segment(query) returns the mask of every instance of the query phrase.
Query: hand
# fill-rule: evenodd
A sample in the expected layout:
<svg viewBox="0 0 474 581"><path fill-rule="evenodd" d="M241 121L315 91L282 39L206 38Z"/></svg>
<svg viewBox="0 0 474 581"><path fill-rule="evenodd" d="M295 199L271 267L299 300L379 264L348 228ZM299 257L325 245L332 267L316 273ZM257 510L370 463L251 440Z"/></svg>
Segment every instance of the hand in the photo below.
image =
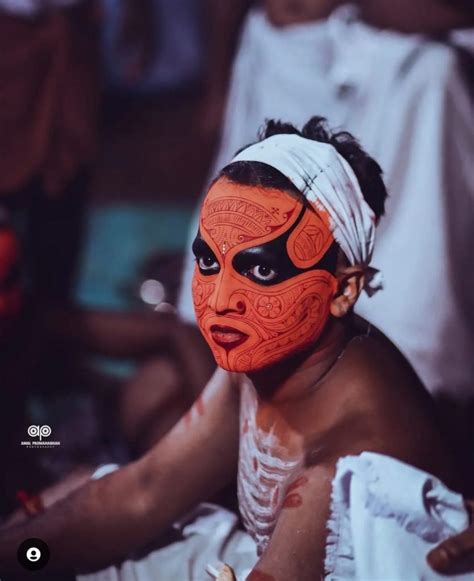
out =
<svg viewBox="0 0 474 581"><path fill-rule="evenodd" d="M236 581L236 578L234 573L231 567L227 565L224 565L219 574L216 581Z"/></svg>
<svg viewBox="0 0 474 581"><path fill-rule="evenodd" d="M471 526L462 533L450 538L443 542L430 552L427 557L428 562L433 569L442 574L448 575L474 572L474 523L472 522L474 513L474 500L466 501L466 506L470 514Z"/></svg>
<svg viewBox="0 0 474 581"><path fill-rule="evenodd" d="M236 581L236 577L234 572L232 568L226 564L221 565L219 570L214 567L215 566L209 565L207 567L207 573L217 581Z"/></svg>

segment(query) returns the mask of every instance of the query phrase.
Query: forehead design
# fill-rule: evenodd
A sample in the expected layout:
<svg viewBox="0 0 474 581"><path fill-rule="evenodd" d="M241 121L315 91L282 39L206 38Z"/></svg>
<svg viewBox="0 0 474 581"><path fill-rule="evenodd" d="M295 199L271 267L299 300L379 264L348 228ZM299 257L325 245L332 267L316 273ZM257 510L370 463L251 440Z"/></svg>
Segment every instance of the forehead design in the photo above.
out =
<svg viewBox="0 0 474 581"><path fill-rule="evenodd" d="M248 247L253 246L258 239L259 244L271 239L289 229L297 219L303 206L302 202L296 198L280 190L239 185L220 179L210 190L204 202L201 212L200 227L202 236L208 243L212 242L216 250L222 255L237 246Z"/></svg>
<svg viewBox="0 0 474 581"><path fill-rule="evenodd" d="M226 180L219 180L210 190L204 202L201 213L200 227L201 235L222 257L236 246L238 251L285 236L288 256L295 266L300 269L309 269L322 259L334 241L328 215L324 210L316 211L310 207L304 208L302 201L285 192L275 189L245 186L234 184Z"/></svg>

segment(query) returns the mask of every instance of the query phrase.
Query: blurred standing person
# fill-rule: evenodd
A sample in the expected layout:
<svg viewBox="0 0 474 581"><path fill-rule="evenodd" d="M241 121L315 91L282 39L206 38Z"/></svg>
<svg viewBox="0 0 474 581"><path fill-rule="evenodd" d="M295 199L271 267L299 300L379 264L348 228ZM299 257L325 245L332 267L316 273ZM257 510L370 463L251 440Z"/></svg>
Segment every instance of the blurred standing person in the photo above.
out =
<svg viewBox="0 0 474 581"><path fill-rule="evenodd" d="M97 119L99 100L99 26L97 6L93 0L60 0L49 2L33 0L0 0L0 90L2 105L0 115L0 196L11 211L22 238L29 286L32 293L39 299L64 301L69 298L77 260L88 172L97 146Z"/></svg>
<svg viewBox="0 0 474 581"><path fill-rule="evenodd" d="M0 0L0 98L2 105L0 115L0 199L8 207L21 234L30 289L36 298L62 302L69 299L74 282L89 178L98 145L99 111L101 91L101 63L102 8L99 0ZM117 51L121 54L130 54L129 65L137 79L146 72L154 47L150 34L149 17L151 0L123 0L124 17L118 32Z"/></svg>
<svg viewBox="0 0 474 581"><path fill-rule="evenodd" d="M316 114L326 117L332 126L345 126L382 165L389 193L386 215L379 225L377 249L374 258L384 276L384 290L370 301L362 299L355 310L389 336L406 356L433 395L455 402L452 411L456 427L465 426L461 438L466 442L471 441L472 422L465 421L474 397L473 385L474 307L472 290L474 283L469 249L474 245L473 213L474 175L471 158L474 144L472 95L459 52L450 42L450 31L474 25L474 12L471 2L434 0L376 0L362 0L349 7L339 0L304 1L268 0L249 9L250 2L234 2L231 7L217 1L210 3L211 30L208 91L200 121L209 134L218 128L229 82L222 134L215 167L223 167L240 148L255 140L255 129L267 118L277 118L300 125L308 116ZM194 265L189 255L179 309L186 321L194 318L189 290ZM189 235L196 236L196 222ZM238 49L230 70L235 45Z"/></svg>

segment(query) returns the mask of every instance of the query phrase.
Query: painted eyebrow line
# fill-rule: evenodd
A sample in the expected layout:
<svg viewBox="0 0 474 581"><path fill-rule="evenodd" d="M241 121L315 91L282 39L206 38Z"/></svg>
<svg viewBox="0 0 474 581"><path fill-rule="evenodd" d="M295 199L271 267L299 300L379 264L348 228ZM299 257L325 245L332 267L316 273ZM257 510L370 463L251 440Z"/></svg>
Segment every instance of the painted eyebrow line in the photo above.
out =
<svg viewBox="0 0 474 581"><path fill-rule="evenodd" d="M209 245L202 237L199 232L193 242L191 247L193 252L198 251L205 251L203 250L210 252L214 257L215 255L213 251Z"/></svg>
<svg viewBox="0 0 474 581"><path fill-rule="evenodd" d="M233 261L245 259L246 260L250 259L254 259L265 260L269 262L274 262L279 260L279 257L277 256L262 245L244 249L234 256Z"/></svg>

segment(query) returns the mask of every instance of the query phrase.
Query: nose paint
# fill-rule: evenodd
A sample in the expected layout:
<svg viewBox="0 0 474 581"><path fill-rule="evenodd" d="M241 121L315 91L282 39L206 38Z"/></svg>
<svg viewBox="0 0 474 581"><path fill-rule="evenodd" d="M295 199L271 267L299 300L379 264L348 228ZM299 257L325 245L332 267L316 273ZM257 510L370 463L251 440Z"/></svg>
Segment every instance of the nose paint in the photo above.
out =
<svg viewBox="0 0 474 581"><path fill-rule="evenodd" d="M280 190L237 185L221 178L209 191L201 209L199 245L195 241L197 261L193 281L193 298L197 320L201 331L209 345L219 366L230 371L249 372L274 364L314 342L321 334L329 315L329 306L337 286L333 273L321 267L326 256L335 246L327 215L305 207L298 198ZM203 251L208 253L207 262L216 261L213 269L205 270L199 266ZM264 274L271 271L272 279Z"/></svg>

